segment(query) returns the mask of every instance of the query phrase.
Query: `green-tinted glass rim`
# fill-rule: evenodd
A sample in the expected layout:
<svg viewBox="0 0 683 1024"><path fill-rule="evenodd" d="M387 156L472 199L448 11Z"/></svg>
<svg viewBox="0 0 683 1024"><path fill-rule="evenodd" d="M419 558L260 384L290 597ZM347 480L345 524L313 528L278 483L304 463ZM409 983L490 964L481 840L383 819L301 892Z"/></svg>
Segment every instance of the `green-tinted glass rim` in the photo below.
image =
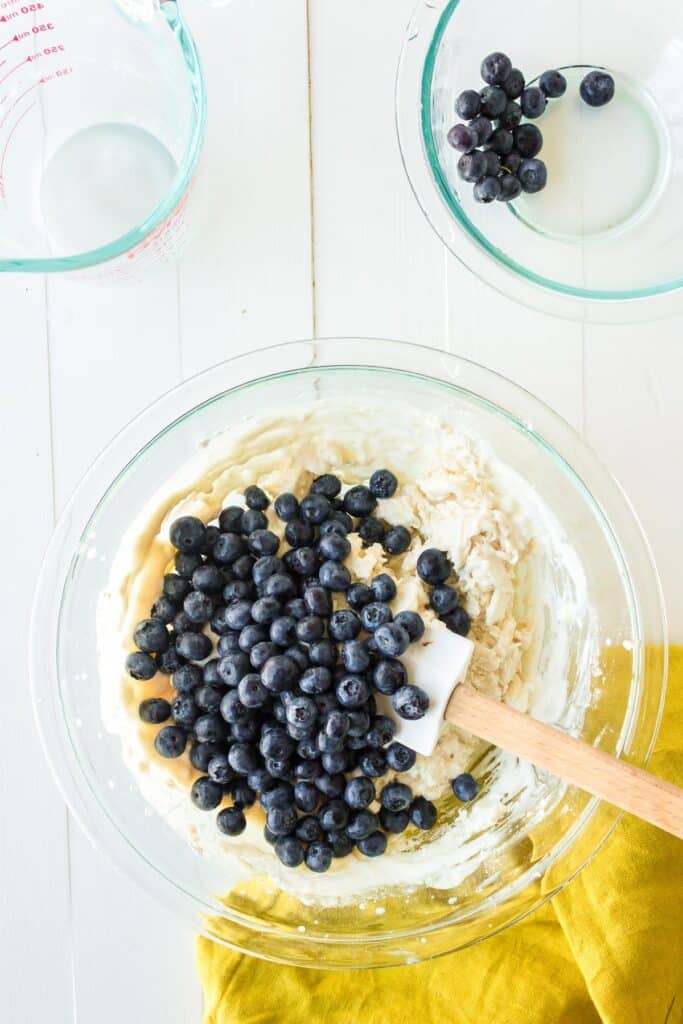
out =
<svg viewBox="0 0 683 1024"><path fill-rule="evenodd" d="M462 0L448 0L429 44L422 75L420 115L423 141L431 173L448 208L458 223L483 251L506 269L534 284L573 298L603 302L612 302L645 299L669 293L683 287L683 277L649 287L623 291L617 290L599 291L571 286L542 276L526 268L489 242L486 237L474 224L454 197L439 160L431 122L431 94L438 50L450 20Z"/></svg>
<svg viewBox="0 0 683 1024"><path fill-rule="evenodd" d="M176 173L172 187L168 194L154 209L145 220L125 234L104 246L71 256L30 259L12 258L0 260L0 272L25 272L36 273L80 271L111 261L132 250L143 242L172 214L188 190L196 170L205 133L207 104L205 82L197 48L174 0L166 0L161 9L171 28L176 34L185 62L195 109L195 115L191 132L182 161ZM163 10L168 7L168 14Z"/></svg>

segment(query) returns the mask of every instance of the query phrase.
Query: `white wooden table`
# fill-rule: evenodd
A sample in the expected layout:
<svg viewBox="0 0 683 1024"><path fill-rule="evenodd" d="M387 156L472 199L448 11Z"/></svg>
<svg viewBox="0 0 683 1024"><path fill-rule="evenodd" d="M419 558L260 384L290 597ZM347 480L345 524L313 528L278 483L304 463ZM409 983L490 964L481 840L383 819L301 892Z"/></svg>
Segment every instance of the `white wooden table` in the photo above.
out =
<svg viewBox="0 0 683 1024"><path fill-rule="evenodd" d="M411 340L461 353L502 372L541 396L584 433L629 492L654 546L666 592L674 639L683 640L682 442L683 322L601 329L548 319L493 294L446 253L417 208L401 168L394 130L393 95L396 61L413 0L241 0L223 10L186 0L185 8L202 52L210 94L208 148L212 216L183 262L140 288L88 286L59 278L5 276L0 280L1 544L3 568L0 789L0 1019L7 1024L121 1024L187 1024L201 1021L201 999L194 971L193 935L101 861L70 818L48 773L32 722L26 670L28 619L35 576L54 521L78 479L112 435L155 397L191 374L239 352L289 338L346 334Z"/></svg>

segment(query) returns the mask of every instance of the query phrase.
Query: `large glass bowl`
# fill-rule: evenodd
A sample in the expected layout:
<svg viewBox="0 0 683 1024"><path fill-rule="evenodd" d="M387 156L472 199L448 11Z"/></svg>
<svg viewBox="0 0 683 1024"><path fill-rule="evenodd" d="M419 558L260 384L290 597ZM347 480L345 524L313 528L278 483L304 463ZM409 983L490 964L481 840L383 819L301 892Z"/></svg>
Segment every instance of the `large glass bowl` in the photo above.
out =
<svg viewBox="0 0 683 1024"><path fill-rule="evenodd" d="M643 320L670 315L683 309L683 210L679 198L683 176L681 122L683 103L679 86L683 72L683 8L669 0L649 9L635 3L615 4L602 0L586 5L580 0L549 6L544 0L532 0L521 10L500 0L420 0L406 34L397 81L397 122L403 159L414 193L432 225L450 250L482 279L519 302L557 315L600 322ZM471 188L457 174L458 153L447 142L448 129L459 120L453 106L461 90L483 88L478 66L485 54L503 49L531 83L548 68L562 68L569 82L565 97L552 101L537 123L546 139L541 156L548 165L548 185L542 193L484 207L474 201ZM616 95L608 107L590 109L579 97L579 83L588 70L605 66L616 79Z"/></svg>
<svg viewBox="0 0 683 1024"><path fill-rule="evenodd" d="M535 487L565 529L586 570L600 656L598 676L586 666L589 631L576 627L568 662L568 695L589 692L580 733L584 739L643 766L656 735L665 684L665 622L660 587L648 548L632 510L617 484L573 430L548 407L502 377L453 355L399 343L366 339L336 339L293 343L242 356L206 371L167 394L124 429L90 469L64 513L48 552L36 594L31 647L31 675L37 719L49 760L72 810L97 847L123 871L174 909L198 932L263 958L318 967L367 967L410 963L455 950L492 934L524 916L565 885L598 849L618 819L616 809L549 779L545 812L499 826L494 853L452 889L417 887L385 891L378 900L362 900L336 908L309 906L246 885L230 891L220 863L199 854L147 804L122 760L119 739L105 732L100 711L95 607L122 535L141 509L208 437L276 407L328 396L382 399L389 415L399 415L402 404L438 411L488 441L500 457ZM552 648L555 624L547 621L540 643Z"/></svg>

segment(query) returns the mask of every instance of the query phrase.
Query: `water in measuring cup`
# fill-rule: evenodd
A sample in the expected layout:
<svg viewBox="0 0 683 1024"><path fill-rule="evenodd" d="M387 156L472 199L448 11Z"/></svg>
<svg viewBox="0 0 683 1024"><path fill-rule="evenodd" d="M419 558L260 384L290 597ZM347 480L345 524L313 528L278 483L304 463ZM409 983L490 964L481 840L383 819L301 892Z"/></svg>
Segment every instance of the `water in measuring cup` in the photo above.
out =
<svg viewBox="0 0 683 1024"><path fill-rule="evenodd" d="M169 192L177 167L172 155L154 135L136 126L122 123L104 123L90 126L69 138L48 160L41 183L41 204L46 230L56 255L71 255L107 245L143 222Z"/></svg>

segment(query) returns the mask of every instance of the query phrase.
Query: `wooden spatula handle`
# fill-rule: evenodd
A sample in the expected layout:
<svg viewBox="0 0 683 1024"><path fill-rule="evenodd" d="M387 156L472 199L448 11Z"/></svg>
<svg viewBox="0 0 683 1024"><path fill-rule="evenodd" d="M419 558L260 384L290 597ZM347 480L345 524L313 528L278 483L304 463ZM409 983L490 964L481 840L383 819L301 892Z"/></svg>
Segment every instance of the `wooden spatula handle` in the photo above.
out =
<svg viewBox="0 0 683 1024"><path fill-rule="evenodd" d="M446 711L446 720L492 744L523 758L574 785L678 837L683 839L683 789L656 777L512 708L461 684L455 690Z"/></svg>

